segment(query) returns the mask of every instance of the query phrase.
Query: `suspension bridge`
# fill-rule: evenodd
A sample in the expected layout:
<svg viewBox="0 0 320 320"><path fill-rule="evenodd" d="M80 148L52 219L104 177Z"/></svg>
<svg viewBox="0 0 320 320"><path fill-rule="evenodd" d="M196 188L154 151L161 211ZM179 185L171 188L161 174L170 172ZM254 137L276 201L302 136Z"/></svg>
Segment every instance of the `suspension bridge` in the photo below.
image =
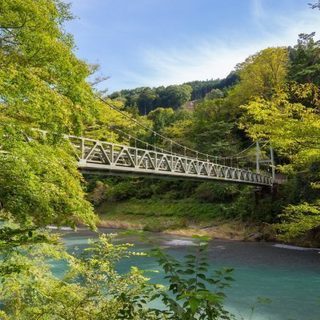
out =
<svg viewBox="0 0 320 320"><path fill-rule="evenodd" d="M270 174L237 167L233 167L213 162L209 160L202 160L197 158L154 150L150 150L80 137L72 136L66 136L75 148L78 159L78 167L84 173L96 173L104 175L134 175L143 176L170 177L182 179L201 180L214 180L255 185L260 186L272 186L275 181L273 176Z"/></svg>
<svg viewBox="0 0 320 320"><path fill-rule="evenodd" d="M81 172L85 174L145 176L163 178L170 178L209 181L220 181L238 183L259 186L271 186L276 183L281 183L276 177L273 151L270 146L268 152L263 152L259 142L254 143L248 148L235 155L228 157L220 157L207 154L191 149L176 142L160 134L145 126L124 112L103 100L102 101L131 121L149 131L156 137L158 137L167 142L170 147L169 150L150 144L122 131L119 129L113 128L128 136L127 144L120 144L83 137L79 137L65 134L65 138L69 140L74 148L78 161L78 167ZM253 146L254 152L250 154L251 161L244 153L252 149ZM184 152L173 152L173 146L180 148ZM134 146L130 145L130 140L134 140ZM137 141L140 145L138 148Z"/></svg>

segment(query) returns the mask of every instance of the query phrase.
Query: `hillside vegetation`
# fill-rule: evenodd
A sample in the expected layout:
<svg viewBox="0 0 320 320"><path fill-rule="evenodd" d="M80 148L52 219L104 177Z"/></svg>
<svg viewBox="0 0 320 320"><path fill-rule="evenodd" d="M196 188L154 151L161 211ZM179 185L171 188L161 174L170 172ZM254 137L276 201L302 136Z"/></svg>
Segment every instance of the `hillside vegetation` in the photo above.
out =
<svg viewBox="0 0 320 320"><path fill-rule="evenodd" d="M223 96L223 91L237 82L238 78L236 73L232 72L227 78L223 79L200 81L194 81L185 83L181 85L171 85L166 87L162 86L154 88L144 87L128 90L123 90L112 93L109 98L121 101L124 105L126 109L132 111L137 110L140 114L145 115L159 107L161 107L177 109L186 102L190 101L203 99L205 96L210 97L210 95L219 95Z"/></svg>

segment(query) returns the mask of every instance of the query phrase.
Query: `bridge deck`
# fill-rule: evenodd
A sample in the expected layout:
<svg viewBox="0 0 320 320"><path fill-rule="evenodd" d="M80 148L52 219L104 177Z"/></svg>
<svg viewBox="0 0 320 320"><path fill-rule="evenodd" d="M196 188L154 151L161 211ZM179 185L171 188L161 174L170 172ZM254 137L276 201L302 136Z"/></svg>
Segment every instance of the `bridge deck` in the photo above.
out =
<svg viewBox="0 0 320 320"><path fill-rule="evenodd" d="M79 169L85 172L96 172L107 175L114 174L139 175L143 176L148 175L167 177L174 177L182 179L204 180L214 180L263 186L270 186L274 183L272 177L268 175L256 173L246 169L226 166L212 162L175 154L160 152L132 147L80 137L68 136L77 153Z"/></svg>

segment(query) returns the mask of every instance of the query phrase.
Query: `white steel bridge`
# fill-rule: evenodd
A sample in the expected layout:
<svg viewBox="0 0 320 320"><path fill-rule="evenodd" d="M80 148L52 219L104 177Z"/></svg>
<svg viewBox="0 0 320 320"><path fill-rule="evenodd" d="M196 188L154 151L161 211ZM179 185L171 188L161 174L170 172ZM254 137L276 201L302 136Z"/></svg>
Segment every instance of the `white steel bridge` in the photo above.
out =
<svg viewBox="0 0 320 320"><path fill-rule="evenodd" d="M258 186L272 186L275 182L275 177L272 151L271 159L262 161L257 154L255 172L248 169L224 165L211 160L198 159L198 157L193 157L177 154L159 149L152 150L111 143L82 137L66 135L65 137L69 140L75 149L77 156L79 169L84 173L95 173L105 175L130 175L147 176L164 177L208 181L219 181L240 183ZM260 172L260 164L267 161L271 172Z"/></svg>

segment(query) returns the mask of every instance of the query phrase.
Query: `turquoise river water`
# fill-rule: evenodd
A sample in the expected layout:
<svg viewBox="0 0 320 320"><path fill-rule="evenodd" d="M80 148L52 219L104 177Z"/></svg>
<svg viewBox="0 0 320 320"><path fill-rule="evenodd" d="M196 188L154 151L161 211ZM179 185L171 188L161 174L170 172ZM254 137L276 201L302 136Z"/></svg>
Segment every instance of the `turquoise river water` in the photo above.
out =
<svg viewBox="0 0 320 320"><path fill-rule="evenodd" d="M212 270L223 267L231 267L235 269L233 276L235 280L230 288L226 289L227 299L225 305L227 309L234 313L239 319L254 320L320 320L320 249L308 249L271 243L236 242L230 241L215 240L210 242L208 252L210 265ZM194 239L160 234L148 234L150 239L179 259L192 251L194 244ZM159 274L151 272L147 274L154 283L165 283L161 269L153 258L147 257L134 257L119 265L119 271L127 271L131 264L146 270L158 270ZM89 238L95 237L93 233L85 230L74 231L63 231L63 237L65 242L71 252L75 247L82 248L87 246ZM136 251L147 251L151 246L140 241L138 237L125 235L119 235L116 241L134 242ZM53 266L56 273L62 273L65 267L58 263ZM257 304L258 297L271 299L268 304ZM116 232L113 230L103 229L102 232ZM254 311L252 316L252 306Z"/></svg>

